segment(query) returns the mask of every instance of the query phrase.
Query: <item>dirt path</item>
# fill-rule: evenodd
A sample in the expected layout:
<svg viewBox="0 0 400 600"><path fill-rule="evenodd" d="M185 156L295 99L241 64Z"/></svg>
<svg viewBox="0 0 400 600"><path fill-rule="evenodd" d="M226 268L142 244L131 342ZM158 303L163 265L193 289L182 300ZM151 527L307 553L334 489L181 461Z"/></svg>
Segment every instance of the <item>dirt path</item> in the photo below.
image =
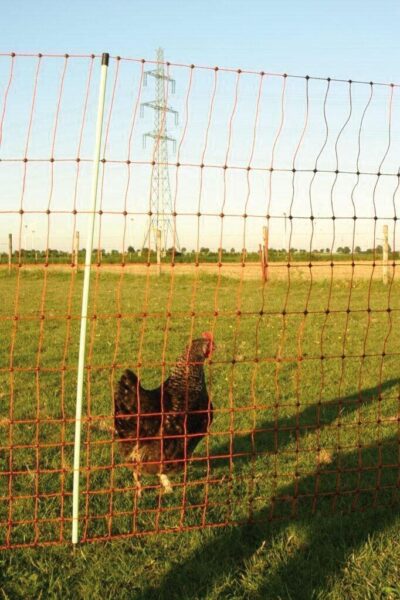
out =
<svg viewBox="0 0 400 600"><path fill-rule="evenodd" d="M269 280L287 280L290 272L291 279L310 280L312 275L313 280L333 279L337 280L362 279L367 280L372 278L375 280L382 279L382 265L380 261L374 265L372 261L358 261L353 265L349 262L337 262L332 265L328 262L313 262L310 268L309 263L293 262L289 264L277 262L270 263L268 273ZM220 274L225 277L238 278L242 277L247 280L261 279L261 268L259 263L252 263L248 262L243 268L241 264L233 263L225 263L220 267L214 263L202 263L198 266L188 263L184 264L178 263L173 267L167 264L162 266L162 273L170 273L173 268L176 275L192 275L197 271L211 275L216 275ZM120 273L122 269L127 273L145 275L150 271L151 275L157 275L157 267L154 263L149 266L142 264L127 264L123 267L119 264L110 264L104 263L99 267L93 265L93 270L99 268L104 272ZM392 262L388 268L389 280L393 277L398 280L400 276L400 260L393 265ZM52 271L61 271L66 272L71 271L71 265L50 264L48 268ZM30 270L44 269L43 265L26 264L22 266L22 270ZM8 265L0 265L5 269Z"/></svg>

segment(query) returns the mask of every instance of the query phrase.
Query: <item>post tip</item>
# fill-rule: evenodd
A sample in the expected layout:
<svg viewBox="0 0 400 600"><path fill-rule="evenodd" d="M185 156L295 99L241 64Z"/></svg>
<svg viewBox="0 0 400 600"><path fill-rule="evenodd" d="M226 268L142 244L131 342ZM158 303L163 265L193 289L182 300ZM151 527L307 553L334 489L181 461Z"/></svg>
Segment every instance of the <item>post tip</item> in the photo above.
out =
<svg viewBox="0 0 400 600"><path fill-rule="evenodd" d="M103 53L102 56L102 60L101 64L107 66L109 65L109 53Z"/></svg>

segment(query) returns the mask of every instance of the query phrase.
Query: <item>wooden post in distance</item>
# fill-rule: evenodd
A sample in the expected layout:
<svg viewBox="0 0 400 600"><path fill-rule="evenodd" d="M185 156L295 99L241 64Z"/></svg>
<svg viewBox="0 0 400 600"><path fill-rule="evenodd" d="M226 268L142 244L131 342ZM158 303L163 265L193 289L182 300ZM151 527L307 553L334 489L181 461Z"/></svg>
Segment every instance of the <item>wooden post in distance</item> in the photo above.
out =
<svg viewBox="0 0 400 600"><path fill-rule="evenodd" d="M268 254L269 234L269 230L267 226L263 226L263 242L262 253L263 275L263 280L264 282L268 280Z"/></svg>
<svg viewBox="0 0 400 600"><path fill-rule="evenodd" d="M11 273L12 255L12 233L9 233L8 238L8 270L9 274Z"/></svg>
<svg viewBox="0 0 400 600"><path fill-rule="evenodd" d="M388 233L388 225L383 225L383 249L382 272L382 276L383 284L386 285L388 284L388 258L389 254Z"/></svg>

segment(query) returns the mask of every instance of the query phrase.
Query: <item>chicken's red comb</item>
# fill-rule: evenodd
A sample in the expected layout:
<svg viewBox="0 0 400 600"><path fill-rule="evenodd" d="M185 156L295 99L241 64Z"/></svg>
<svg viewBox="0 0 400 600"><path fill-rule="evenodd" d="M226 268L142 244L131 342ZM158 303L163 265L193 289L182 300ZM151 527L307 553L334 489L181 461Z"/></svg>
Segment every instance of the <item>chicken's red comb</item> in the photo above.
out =
<svg viewBox="0 0 400 600"><path fill-rule="evenodd" d="M204 332L200 335L202 335L202 337L210 341L213 341L213 336L212 332Z"/></svg>

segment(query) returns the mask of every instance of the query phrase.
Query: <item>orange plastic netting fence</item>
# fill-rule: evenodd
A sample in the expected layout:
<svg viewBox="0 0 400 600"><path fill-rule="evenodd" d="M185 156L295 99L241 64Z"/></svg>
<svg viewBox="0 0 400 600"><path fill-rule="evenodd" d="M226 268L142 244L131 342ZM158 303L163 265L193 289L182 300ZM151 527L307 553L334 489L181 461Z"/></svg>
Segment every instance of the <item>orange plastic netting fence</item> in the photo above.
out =
<svg viewBox="0 0 400 600"><path fill-rule="evenodd" d="M258 521L296 518L303 514L358 510L399 504L400 432L399 348L400 314L397 237L399 197L400 110L399 85L169 63L159 50L157 61L110 57L105 103L88 314L78 505L79 540L88 541ZM0 548L54 544L71 541L76 397L84 262L81 238L89 220L101 56L11 54L0 54L0 277L2 286L0 372ZM130 374L119 383L126 368L138 376L145 393Z"/></svg>

